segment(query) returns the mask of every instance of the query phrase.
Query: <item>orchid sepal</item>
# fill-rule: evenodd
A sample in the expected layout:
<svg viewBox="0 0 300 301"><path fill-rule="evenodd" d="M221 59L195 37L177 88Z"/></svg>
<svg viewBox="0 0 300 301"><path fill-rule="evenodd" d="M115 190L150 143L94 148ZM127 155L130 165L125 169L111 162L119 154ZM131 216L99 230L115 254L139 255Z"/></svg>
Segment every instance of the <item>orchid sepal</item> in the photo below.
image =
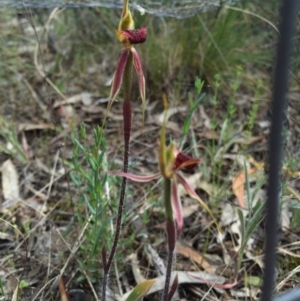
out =
<svg viewBox="0 0 300 301"><path fill-rule="evenodd" d="M110 96L109 105L110 103L109 109L111 105L116 98L119 92L122 85L124 74L124 73L126 66L130 53L130 51L126 49L123 49L120 54L118 60L116 70L113 78Z"/></svg>
<svg viewBox="0 0 300 301"><path fill-rule="evenodd" d="M183 218L183 214L182 205L178 195L177 184L176 177L172 179L171 196L172 194L171 199L174 216L174 218L176 222L176 227L177 225L176 232L177 238L179 237L182 231L184 222Z"/></svg>
<svg viewBox="0 0 300 301"><path fill-rule="evenodd" d="M118 29L121 30L130 30L134 29L134 21L132 17L131 13L129 9L128 0L124 0L123 10L122 11L121 20L120 20Z"/></svg>
<svg viewBox="0 0 300 301"><path fill-rule="evenodd" d="M137 51L132 46L131 50L133 57L133 64L136 72L138 76L139 86L140 96L142 101L142 105L143 123L143 127L144 125L145 116L146 100L146 95L145 80L142 66L140 58Z"/></svg>
<svg viewBox="0 0 300 301"><path fill-rule="evenodd" d="M152 175L146 176L140 176L129 173L126 173L118 171L108 171L108 174L111 175L115 175L119 176L124 177L133 181L138 182L145 183L153 180L158 179L162 176L160 175L162 174L158 173Z"/></svg>
<svg viewBox="0 0 300 301"><path fill-rule="evenodd" d="M120 52L119 56L115 73L112 82L111 90L109 100L104 118L102 123L102 127L104 127L108 114L114 101L115 101L118 94L121 88L123 80L125 70L128 60L130 54L131 54L130 50L126 49L124 49Z"/></svg>
<svg viewBox="0 0 300 301"><path fill-rule="evenodd" d="M198 195L194 190L179 173L176 173L176 177L179 183L183 186L185 190L191 198L197 200L202 207L207 211L213 220L219 232L222 233L222 231L213 214L209 208L206 204Z"/></svg>
<svg viewBox="0 0 300 301"><path fill-rule="evenodd" d="M180 151L176 148L174 151L174 155L176 158L174 165L174 170L176 171L184 169L189 171L192 170L199 164L200 160L201 159L192 158L184 153Z"/></svg>

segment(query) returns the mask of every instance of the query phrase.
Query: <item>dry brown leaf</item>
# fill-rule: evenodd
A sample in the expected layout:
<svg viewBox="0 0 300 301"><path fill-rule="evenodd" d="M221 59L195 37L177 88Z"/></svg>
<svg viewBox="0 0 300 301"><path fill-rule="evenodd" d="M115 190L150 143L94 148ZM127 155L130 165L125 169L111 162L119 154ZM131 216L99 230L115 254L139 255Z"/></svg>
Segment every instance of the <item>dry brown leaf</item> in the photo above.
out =
<svg viewBox="0 0 300 301"><path fill-rule="evenodd" d="M4 289L6 293L7 294L11 296L17 294L19 289L19 280L15 275L11 274L9 276L9 273L12 272L5 269L4 272L4 276L6 272L8 276L7 279L7 280L4 284ZM0 275L2 276L1 273Z"/></svg>
<svg viewBox="0 0 300 301"><path fill-rule="evenodd" d="M176 245L176 250L177 254L179 254L185 257L190 259L198 264L207 272L211 274L214 274L215 270L206 260L200 253L188 246L185 246L183 245L179 242L177 242Z"/></svg>
<svg viewBox="0 0 300 301"><path fill-rule="evenodd" d="M200 178L202 178L202 174L203 173L199 172L189 176L185 174L184 179L185 177L186 182L195 190L198 188L202 190L210 196L212 194L213 190L214 189L212 185L205 181ZM187 194L186 190L181 184L179 185L178 186L178 193L179 197L181 197Z"/></svg>
<svg viewBox="0 0 300 301"><path fill-rule="evenodd" d="M55 101L54 105L53 103L53 108L58 108L62 106L73 104L80 102L82 100L82 96L81 94L77 94L75 95L74 95L68 98L63 100Z"/></svg>
<svg viewBox="0 0 300 301"><path fill-rule="evenodd" d="M224 227L228 226L239 219L236 208L236 206L233 206L233 204L225 202L224 201L221 205L221 219L220 217L222 227Z"/></svg>
<svg viewBox="0 0 300 301"><path fill-rule="evenodd" d="M71 105L64 105L66 106L61 106L55 109L55 114L56 118L59 117L63 127L66 128L72 128L72 126L74 123L76 119L76 113L74 109Z"/></svg>
<svg viewBox="0 0 300 301"><path fill-rule="evenodd" d="M290 227L292 215L290 211L291 202L291 198L290 197L284 196L283 199L281 206L280 215L280 225L283 232L286 232L290 230Z"/></svg>
<svg viewBox="0 0 300 301"><path fill-rule="evenodd" d="M19 187L18 174L16 168L10 159L8 159L3 163L1 167L2 177L2 189L5 202L2 205L3 208L9 208L13 206L20 200L19 191Z"/></svg>
<svg viewBox="0 0 300 301"><path fill-rule="evenodd" d="M18 283L15 288L11 301L19 301L19 294L20 290L19 287L19 283Z"/></svg>
<svg viewBox="0 0 300 301"><path fill-rule="evenodd" d="M23 131L22 134L22 145L25 152L26 156L28 160L31 160L33 156L32 152L28 143L25 135Z"/></svg>
<svg viewBox="0 0 300 301"><path fill-rule="evenodd" d="M137 254L135 253L133 253L128 256L129 260L130 258L132 270L134 277L135 280L138 285L146 280L143 276L138 263Z"/></svg>
<svg viewBox="0 0 300 301"><path fill-rule="evenodd" d="M19 132L26 131L42 130L53 129L55 128L53 124L39 123L38 124L34 123L20 123L18 126L18 130Z"/></svg>
<svg viewBox="0 0 300 301"><path fill-rule="evenodd" d="M81 95L81 101L83 105L88 106L92 105L92 101L93 102L91 93L87 92L82 92Z"/></svg>
<svg viewBox="0 0 300 301"><path fill-rule="evenodd" d="M204 127L207 129L211 130L211 120L210 118L205 111L204 106L200 105L199 107L200 111L201 120L205 121L204 122Z"/></svg>
<svg viewBox="0 0 300 301"><path fill-rule="evenodd" d="M235 297L236 299L233 300L241 300L239 299L246 300L255 300L257 299L257 295L262 291L256 287L245 287L243 288L238 289L234 290L231 290L231 295Z"/></svg>
<svg viewBox="0 0 300 301"><path fill-rule="evenodd" d="M295 258L300 258L300 255L290 251L284 248L280 247L277 248L279 253L286 255L288 255Z"/></svg>
<svg viewBox="0 0 300 301"><path fill-rule="evenodd" d="M150 262L155 265L158 275L165 275L166 273L166 268L164 262L160 257L156 250L153 248L151 244L146 244L147 252Z"/></svg>
<svg viewBox="0 0 300 301"><path fill-rule="evenodd" d="M200 180L202 176L202 173L196 173L190 176L185 176L185 179L190 186L195 190L195 189L200 187ZM185 189L182 185L178 185L178 193L179 197L183 197L182 196L187 194L187 193ZM207 192L205 189L204 190ZM209 192L208 194L210 194Z"/></svg>
<svg viewBox="0 0 300 301"><path fill-rule="evenodd" d="M199 209L199 204L197 203L198 204L193 204L185 206L182 209L183 217L186 218L193 214L193 213L198 211Z"/></svg>
<svg viewBox="0 0 300 301"><path fill-rule="evenodd" d="M232 184L232 188L233 192L237 199L240 206L240 207L244 208L245 207L244 198L245 189L244 187L246 179L245 175L245 171L240 171L237 176L233 179ZM257 169L256 168L252 168L247 171L248 173L248 175L250 175L256 172Z"/></svg>
<svg viewBox="0 0 300 301"><path fill-rule="evenodd" d="M178 106L176 107L172 107L167 110L167 120L175 114L179 113L186 112L187 109L186 106ZM154 119L160 124L162 124L164 120L164 114L165 114L164 112L160 114L155 116Z"/></svg>
<svg viewBox="0 0 300 301"><path fill-rule="evenodd" d="M171 283L173 282L176 275L178 276L178 283L180 284L187 283L191 283L195 284L204 283L211 285L219 285L224 284L227 279L225 277L221 276L214 275L204 272L198 271L200 272L198 272L172 271ZM160 276L155 279L156 281L148 292L147 295L157 292L163 289L164 288L165 280L165 276ZM125 301L132 291L128 292L122 296L116 296L118 301Z"/></svg>

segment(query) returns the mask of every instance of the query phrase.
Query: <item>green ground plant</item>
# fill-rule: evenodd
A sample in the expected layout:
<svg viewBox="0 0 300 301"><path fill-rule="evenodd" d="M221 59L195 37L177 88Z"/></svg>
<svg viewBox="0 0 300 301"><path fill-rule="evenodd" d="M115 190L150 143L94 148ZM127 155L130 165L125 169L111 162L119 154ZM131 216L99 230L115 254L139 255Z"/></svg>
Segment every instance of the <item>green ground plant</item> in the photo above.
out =
<svg viewBox="0 0 300 301"><path fill-rule="evenodd" d="M3 285L1 278L0 279L0 291L3 297L3 299L4 301L8 300L6 297L6 296Z"/></svg>
<svg viewBox="0 0 300 301"><path fill-rule="evenodd" d="M248 65L252 64L260 68L270 65L270 55L268 50L261 47L265 40L271 39L268 32L261 32L261 35L254 34L260 26L263 28L264 24L259 18L252 17L243 11L243 5L240 5L241 11L235 11L225 7L217 12L213 12L209 13L204 16L198 15L185 20L163 19L158 19L149 17L138 17L141 19L147 19L149 39L153 42L146 48L142 58L146 67L148 77L151 81L165 85L169 85L171 89L172 84L182 78L193 80L198 75L206 79L211 85L215 74L222 73L222 85L228 88L229 83L228 79L236 72L235 66L240 65ZM255 79L245 72L241 75L245 84L250 88L254 89ZM249 39L240 39L241 33Z"/></svg>
<svg viewBox="0 0 300 301"><path fill-rule="evenodd" d="M249 108L249 112L243 122L240 121L237 115L237 102L239 95L241 79L243 71L242 67L238 66L236 69L236 73L231 86L232 93L231 94L226 102L226 113L222 117L218 112L220 111L220 107L224 106L224 100L220 101L219 96L222 78L221 78L220 74L216 74L213 81L214 93L212 97L205 97L204 93L200 93L204 98L202 103L210 107L210 128L213 137L205 145L205 152L206 160L203 160L201 167L204 177L212 183L214 187L213 197L212 195L213 202L216 206L225 196L223 192L229 184L223 181L220 175L222 175L224 166L224 162L223 158L229 151L236 142L237 137L244 138L239 148L237 155L248 156L247 146L251 137L254 135L254 126L257 119L257 113L260 107L259 102L262 96L262 82L259 80L253 99ZM235 165L233 165L229 174L234 171ZM239 124L237 128L236 124L238 120ZM206 162L210 162L208 166L206 166Z"/></svg>
<svg viewBox="0 0 300 301"><path fill-rule="evenodd" d="M179 149L186 142L187 136L190 130L192 119L200 104L202 103L206 93L202 93L202 90L205 82L198 77L196 77L195 84L196 93L196 97L195 101L191 95L189 95L189 112L184 122L182 130L182 137L179 145Z"/></svg>
<svg viewBox="0 0 300 301"><path fill-rule="evenodd" d="M237 271L241 271L241 266L244 253L247 243L252 234L257 228L259 224L263 219L264 207L264 203L259 200L255 205L254 203L254 199L260 188L261 189L265 182L264 175L261 175L256 183L254 188L250 190L250 184L248 171L244 163L245 178L246 180L245 184L247 196L248 204L248 215L246 220L244 215L241 209L238 209L238 213L241 226L241 247L238 252L237 267Z"/></svg>
<svg viewBox="0 0 300 301"><path fill-rule="evenodd" d="M14 157L23 163L27 163L28 162L28 158L24 149L20 143L15 129L13 123L10 123L6 120L1 117L0 118L0 135L4 141L0 141L0 150L10 156Z"/></svg>
<svg viewBox="0 0 300 301"><path fill-rule="evenodd" d="M70 221L64 234L66 237L72 227L77 223L80 229L86 229L83 235L85 242L80 245L82 257L81 262L81 267L83 270L77 281L81 281L88 274L90 282L95 283L100 276L97 267L98 263L98 259L101 255L101 239L109 241L111 234L110 223L117 205L115 198L111 196L111 193L109 188L112 183L108 181L106 173L108 166L107 160L105 158L105 151L106 147L103 139L100 134L100 128L94 128L94 142L92 147L88 146L85 126L81 124L80 135L77 135L72 138L74 146L73 153L73 161L67 165L72 169L70 176L71 180L80 193L80 199L73 202L75 215Z"/></svg>
<svg viewBox="0 0 300 301"><path fill-rule="evenodd" d="M261 98L261 94L262 82L260 79L257 84L257 85L254 97L255 101L252 103L251 107L246 123L245 127L246 127L246 138L249 142L249 140L253 134L254 125L257 118L257 114L259 109L259 101Z"/></svg>

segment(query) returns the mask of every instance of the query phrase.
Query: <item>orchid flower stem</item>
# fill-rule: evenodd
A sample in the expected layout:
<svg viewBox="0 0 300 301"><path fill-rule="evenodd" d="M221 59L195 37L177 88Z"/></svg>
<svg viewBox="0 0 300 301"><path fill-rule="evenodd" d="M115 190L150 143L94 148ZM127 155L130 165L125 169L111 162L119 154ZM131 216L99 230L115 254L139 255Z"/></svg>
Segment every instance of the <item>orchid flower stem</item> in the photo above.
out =
<svg viewBox="0 0 300 301"><path fill-rule="evenodd" d="M163 301L167 301L169 296L169 292L171 277L172 269L174 254L176 238L176 227L175 222L173 216L173 211L171 201L171 179L167 178L164 178L164 201L166 213L167 220L166 227L168 242L168 257L166 275L164 290L162 296L161 300Z"/></svg>
<svg viewBox="0 0 300 301"><path fill-rule="evenodd" d="M164 177L164 203L166 214L167 220L173 220L173 213L171 201L171 179Z"/></svg>
<svg viewBox="0 0 300 301"><path fill-rule="evenodd" d="M126 50L129 51L129 54L125 68L124 73L122 87L123 87L124 99L126 101L130 99L132 83L132 78L133 60L133 55L131 51L130 50Z"/></svg>
<svg viewBox="0 0 300 301"><path fill-rule="evenodd" d="M131 89L132 67L132 55L130 54L129 58L126 65L124 73L123 87L125 98L123 104L123 125L124 145L123 170L124 173L128 173L128 166L129 156L130 142L132 111L130 97ZM110 254L107 262L104 268L104 274L102 284L102 301L106 301L106 290L108 278L109 271L113 261L117 248L121 230L122 224L122 218L124 205L125 195L127 183L127 178L123 176L121 187L119 201L115 232L114 239Z"/></svg>

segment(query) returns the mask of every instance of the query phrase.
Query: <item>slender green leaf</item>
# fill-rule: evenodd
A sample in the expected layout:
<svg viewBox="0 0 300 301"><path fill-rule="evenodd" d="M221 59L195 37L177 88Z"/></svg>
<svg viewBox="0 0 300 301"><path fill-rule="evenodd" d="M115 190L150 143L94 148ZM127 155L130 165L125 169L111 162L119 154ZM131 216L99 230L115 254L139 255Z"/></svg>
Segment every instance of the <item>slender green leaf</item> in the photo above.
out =
<svg viewBox="0 0 300 301"><path fill-rule="evenodd" d="M96 215L96 212L93 207L90 203L86 194L84 194L84 200L86 204L88 207L88 208L93 215Z"/></svg>
<svg viewBox="0 0 300 301"><path fill-rule="evenodd" d="M245 239L247 240L253 232L257 226L262 216L263 208L264 210L265 205L266 204L262 203L257 207L256 208L254 214L250 219L246 227L246 235Z"/></svg>
<svg viewBox="0 0 300 301"><path fill-rule="evenodd" d="M155 280L156 279L151 279L153 280L147 280L141 283L135 287L135 288L127 298L126 301L137 301L144 297L152 286L154 284Z"/></svg>
<svg viewBox="0 0 300 301"><path fill-rule="evenodd" d="M240 220L241 226L241 232L242 240L242 244L244 243L246 238L245 235L246 234L245 229L245 221L244 216L241 209L239 208L238 207L237 212Z"/></svg>
<svg viewBox="0 0 300 301"><path fill-rule="evenodd" d="M248 208L249 212L252 212L252 201L250 188L250 184L248 174L246 163L244 160L245 179L245 183L247 196L247 200Z"/></svg>

